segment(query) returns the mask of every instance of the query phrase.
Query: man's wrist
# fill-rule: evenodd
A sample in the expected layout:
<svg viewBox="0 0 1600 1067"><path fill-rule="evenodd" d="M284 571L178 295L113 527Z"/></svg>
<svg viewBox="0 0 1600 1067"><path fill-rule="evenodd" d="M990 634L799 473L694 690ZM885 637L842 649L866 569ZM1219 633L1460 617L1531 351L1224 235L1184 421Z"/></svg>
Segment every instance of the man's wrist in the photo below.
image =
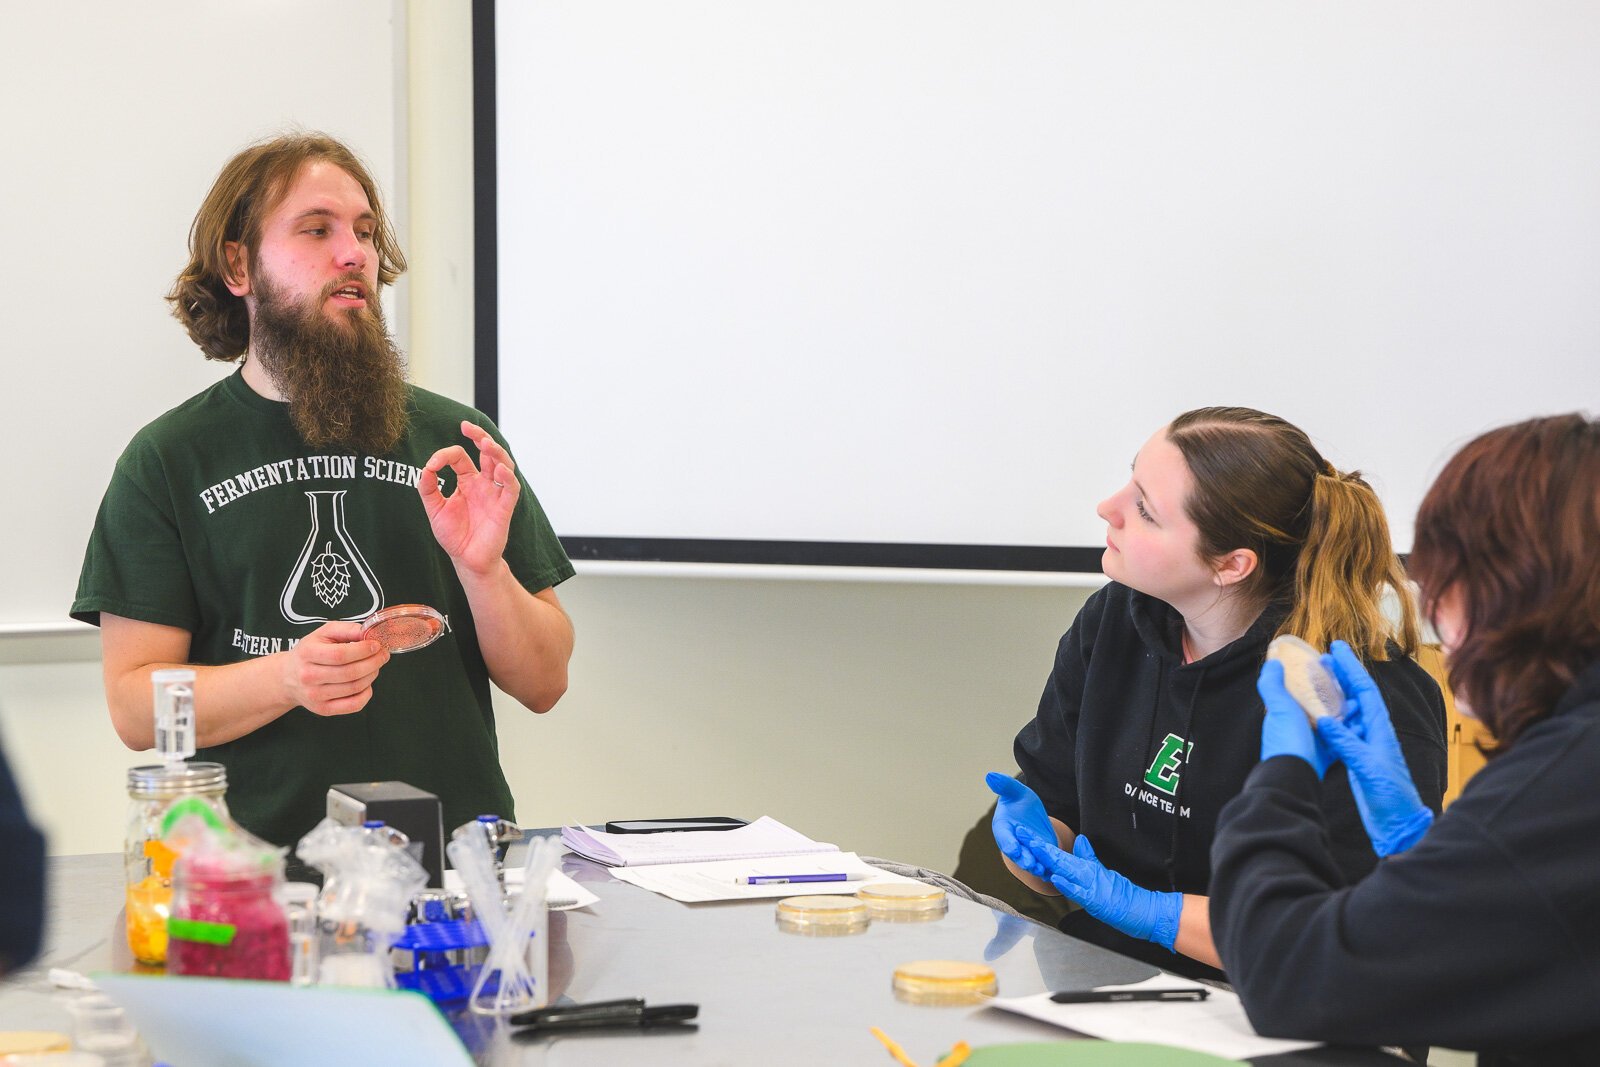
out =
<svg viewBox="0 0 1600 1067"><path fill-rule="evenodd" d="M473 586L481 587L501 580L510 574L510 569L502 554L479 566L475 566L460 558L452 557L452 563L458 578L469 592Z"/></svg>

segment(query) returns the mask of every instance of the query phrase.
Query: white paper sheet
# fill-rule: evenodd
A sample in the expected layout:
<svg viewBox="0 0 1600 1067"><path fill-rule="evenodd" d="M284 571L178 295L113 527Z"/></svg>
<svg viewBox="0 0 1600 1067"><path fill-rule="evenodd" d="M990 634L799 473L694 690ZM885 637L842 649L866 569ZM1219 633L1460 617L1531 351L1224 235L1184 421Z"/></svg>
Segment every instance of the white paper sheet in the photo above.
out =
<svg viewBox="0 0 1600 1067"><path fill-rule="evenodd" d="M838 851L836 845L815 841L772 818L764 816L751 823L731 830L665 832L645 834L615 834L579 826L562 827L561 841L574 853L610 866L638 866L674 863L696 863L727 859L803 855Z"/></svg>
<svg viewBox="0 0 1600 1067"><path fill-rule="evenodd" d="M1108 1004L1058 1004L1051 1001L1049 993L1013 998L996 998L989 1005L1105 1040L1160 1043L1236 1059L1246 1059L1314 1047L1319 1043L1265 1038L1255 1034L1236 993L1210 987L1207 1000L1195 1002L1123 1002ZM1195 983L1166 973L1138 983L1095 987L1104 990L1192 987Z"/></svg>
<svg viewBox="0 0 1600 1067"><path fill-rule="evenodd" d="M547 900L551 911L563 911L586 907L599 901L599 897L560 870L552 870L547 881ZM444 871L444 890L458 892L465 890L459 875L454 869ZM520 885L524 874L524 868L518 867L506 870L506 885Z"/></svg>
<svg viewBox="0 0 1600 1067"><path fill-rule="evenodd" d="M863 862L855 853L832 852L816 856L714 861L702 863L678 863L615 868L610 872L616 878L685 903L743 899L761 899L808 895L852 894L868 884L890 882L917 883L912 879L882 871ZM867 880L766 885L735 884L736 877L755 875L782 875L831 872L856 873L869 876Z"/></svg>

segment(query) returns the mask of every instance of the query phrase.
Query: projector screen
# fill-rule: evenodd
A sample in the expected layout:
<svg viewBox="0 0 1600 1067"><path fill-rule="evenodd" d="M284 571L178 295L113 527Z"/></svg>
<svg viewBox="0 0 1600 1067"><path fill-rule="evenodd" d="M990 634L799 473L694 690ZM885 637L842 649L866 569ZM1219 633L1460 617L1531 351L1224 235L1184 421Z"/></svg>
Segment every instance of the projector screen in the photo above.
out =
<svg viewBox="0 0 1600 1067"><path fill-rule="evenodd" d="M1454 447L1490 425L1593 404L1600 334L1600 7L1570 3L1409 2L928 0L483 0L478 4L479 389L574 557L1096 570L1105 535L1094 506L1123 484L1136 449L1175 414L1200 405L1241 404L1276 412L1303 427L1337 466L1364 470L1383 496L1402 552L1425 486Z"/></svg>

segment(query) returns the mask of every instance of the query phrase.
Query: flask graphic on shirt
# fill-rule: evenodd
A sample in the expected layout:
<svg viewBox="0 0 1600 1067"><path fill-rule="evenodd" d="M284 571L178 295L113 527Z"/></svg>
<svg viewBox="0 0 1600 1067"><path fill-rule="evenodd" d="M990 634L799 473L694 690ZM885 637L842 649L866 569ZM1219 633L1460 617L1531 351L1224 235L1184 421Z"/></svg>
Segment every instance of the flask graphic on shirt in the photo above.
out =
<svg viewBox="0 0 1600 1067"><path fill-rule="evenodd" d="M284 617L293 624L365 618L383 605L381 586L346 529L344 515L345 490L335 491L306 491L311 515L310 532L282 592L280 604Z"/></svg>

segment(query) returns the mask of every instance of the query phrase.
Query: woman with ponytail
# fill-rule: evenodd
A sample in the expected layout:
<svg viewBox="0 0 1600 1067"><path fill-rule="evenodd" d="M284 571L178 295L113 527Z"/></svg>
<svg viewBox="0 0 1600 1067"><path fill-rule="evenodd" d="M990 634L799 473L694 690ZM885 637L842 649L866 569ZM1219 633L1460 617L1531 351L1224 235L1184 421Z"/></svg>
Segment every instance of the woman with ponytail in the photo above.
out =
<svg viewBox="0 0 1600 1067"><path fill-rule="evenodd" d="M1062 640L1035 718L1017 735L1014 750L1022 780L991 773L988 784L1000 796L991 828L1010 871L1039 893L1062 893L1082 907L1060 923L1067 933L1196 976L1220 976L1209 920L1210 851L1219 813L1239 791L1260 756L1263 705L1254 685L1272 639L1288 633L1324 649L1332 636L1346 638L1369 667L1394 713L1396 732L1425 804L1437 811L1446 785L1443 700L1436 684L1410 657L1419 642L1413 603L1377 496L1359 474L1335 471L1300 429L1277 417L1247 408L1215 407L1186 412L1147 440L1133 460L1131 481L1097 508L1108 527L1102 566L1111 583L1091 596ZM1377 864L1347 782L1331 771L1322 800L1332 855L1342 878L1355 882ZM1391 622L1382 605L1392 596L1399 621Z"/></svg>
<svg viewBox="0 0 1600 1067"><path fill-rule="evenodd" d="M1255 1029L1267 1035L1346 1043L1438 1045L1479 1051L1478 1064L1591 1064L1600 1058L1600 878L1593 854L1600 832L1600 803L1594 785L1600 762L1600 420L1569 413L1503 427L1476 438L1447 463L1418 511L1411 569L1446 655L1458 706L1481 721L1495 738L1488 762L1438 820L1418 792L1393 695L1337 641L1329 663L1350 698L1339 716L1320 720L1314 733L1274 663L1263 669L1259 686L1266 705L1260 764L1220 820L1213 853L1216 942ZM1355 788L1366 830L1384 863L1355 885L1334 870L1319 809L1336 776Z"/></svg>

